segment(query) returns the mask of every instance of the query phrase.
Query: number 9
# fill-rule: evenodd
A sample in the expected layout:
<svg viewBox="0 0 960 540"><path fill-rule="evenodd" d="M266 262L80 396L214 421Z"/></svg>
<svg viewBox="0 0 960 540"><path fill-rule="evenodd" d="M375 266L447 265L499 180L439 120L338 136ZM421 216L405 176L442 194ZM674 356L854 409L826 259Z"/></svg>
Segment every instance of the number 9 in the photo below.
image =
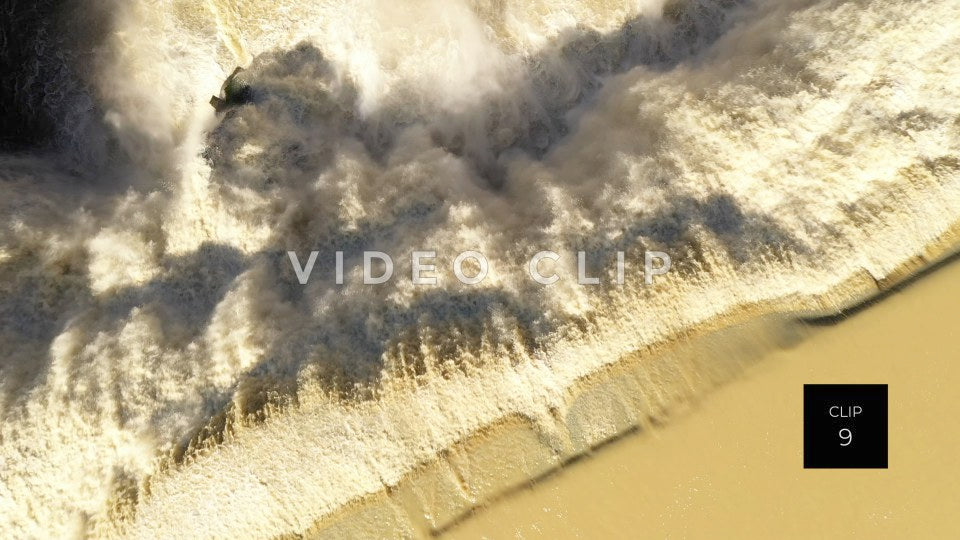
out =
<svg viewBox="0 0 960 540"><path fill-rule="evenodd" d="M846 442L841 442L840 445L845 447L850 445L852 442L852 432L849 428L844 428L839 430L839 435L841 439Z"/></svg>

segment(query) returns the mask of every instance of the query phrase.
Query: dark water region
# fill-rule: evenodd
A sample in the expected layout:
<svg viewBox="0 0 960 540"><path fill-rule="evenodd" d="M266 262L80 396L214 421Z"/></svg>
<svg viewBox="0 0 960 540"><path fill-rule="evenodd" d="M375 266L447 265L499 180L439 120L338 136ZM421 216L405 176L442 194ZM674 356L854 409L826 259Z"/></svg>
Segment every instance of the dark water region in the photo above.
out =
<svg viewBox="0 0 960 540"><path fill-rule="evenodd" d="M39 54L46 48L56 56L56 50L63 40L55 24L55 19L63 0L46 0L32 1L4 0L0 12L0 149L4 150L30 147L47 142L56 131L56 120L47 86L53 81L62 80L63 73L70 70L65 63L42 59Z"/></svg>
<svg viewBox="0 0 960 540"><path fill-rule="evenodd" d="M75 171L100 161L115 150L116 143L105 126L93 80L97 69L105 60L101 46L112 30L115 8L106 2L87 2L80 0L0 0L0 152L57 152L56 158Z"/></svg>

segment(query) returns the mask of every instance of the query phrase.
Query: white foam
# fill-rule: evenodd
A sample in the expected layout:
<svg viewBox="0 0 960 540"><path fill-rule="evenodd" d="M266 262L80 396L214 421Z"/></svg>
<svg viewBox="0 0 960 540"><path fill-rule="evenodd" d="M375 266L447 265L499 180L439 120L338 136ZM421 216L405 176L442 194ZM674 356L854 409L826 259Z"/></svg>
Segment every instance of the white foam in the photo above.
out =
<svg viewBox="0 0 960 540"><path fill-rule="evenodd" d="M0 528L16 536L267 536L301 531L348 500L397 482L411 467L473 431L510 414L528 415L558 442L566 437L552 414L577 378L738 305L791 296L799 307L815 307L825 293L859 271L882 278L949 228L960 214L959 34L948 24L960 16L954 1L762 1L745 8L704 0L684 17L681 3L650 3L528 2L504 5L418 1L401 10L395 3L213 3L215 9L136 2L111 15L109 35L85 78L113 150L91 157L78 176L36 157L0 156L0 198L5 226L0 232L0 341L3 351ZM462 251L475 248L490 258L491 276L480 288L466 288L449 279L429 290L398 278L379 288L359 285L353 265L342 288L335 285L328 265L305 288L298 285L284 251L325 251L379 249L398 255L397 276L408 276L412 249L437 249L443 267ZM633 271L623 289L575 285L577 250L660 249L671 253L677 268L651 288ZM220 415L262 412L268 396L292 405L251 426L239 426L212 450L161 471L159 464ZM255 101L217 118L205 102L236 63L244 63ZM565 252L559 285L543 288L524 275L524 262L540 248Z"/></svg>

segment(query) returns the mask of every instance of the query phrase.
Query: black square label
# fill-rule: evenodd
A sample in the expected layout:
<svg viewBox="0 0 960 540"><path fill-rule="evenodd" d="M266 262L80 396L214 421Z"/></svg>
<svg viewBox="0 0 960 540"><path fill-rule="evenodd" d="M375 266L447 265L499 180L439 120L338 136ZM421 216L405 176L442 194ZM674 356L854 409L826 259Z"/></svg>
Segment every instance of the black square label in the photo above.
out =
<svg viewBox="0 0 960 540"><path fill-rule="evenodd" d="M804 384L804 468L888 468L888 398L887 385L871 384Z"/></svg>

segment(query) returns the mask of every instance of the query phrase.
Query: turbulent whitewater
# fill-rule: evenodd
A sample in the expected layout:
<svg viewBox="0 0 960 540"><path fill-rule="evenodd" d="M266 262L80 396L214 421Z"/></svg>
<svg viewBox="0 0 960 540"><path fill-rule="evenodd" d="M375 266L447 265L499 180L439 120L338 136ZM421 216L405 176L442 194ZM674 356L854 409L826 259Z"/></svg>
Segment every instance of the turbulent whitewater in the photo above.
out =
<svg viewBox="0 0 960 540"><path fill-rule="evenodd" d="M566 397L579 380L626 356L672 340L743 306L825 310L864 291L849 284L858 276L880 281L945 238L960 215L960 6L955 0L563 0L164 1L6 2L0 23L2 126L0 143L0 529L11 537L264 537L303 532L349 502L383 490L465 437L509 417L526 417L558 455L610 434L617 426L575 427ZM479 286L465 286L444 272L435 287L411 283L409 252L436 249L441 269L463 250L481 251L490 261L490 275ZM651 285L629 266L624 285L614 284L610 260L618 250L641 256L645 249L670 253L675 267ZM363 249L395 254L396 277L384 285L362 285L358 265ZM555 285L542 286L518 270L541 249L562 253ZM216 114L208 102L237 65L249 98ZM286 253L323 253L308 285L299 284ZM577 285L577 250L593 253L597 286ZM346 283L334 284L333 251L346 253ZM653 384L636 391L659 400Z"/></svg>

